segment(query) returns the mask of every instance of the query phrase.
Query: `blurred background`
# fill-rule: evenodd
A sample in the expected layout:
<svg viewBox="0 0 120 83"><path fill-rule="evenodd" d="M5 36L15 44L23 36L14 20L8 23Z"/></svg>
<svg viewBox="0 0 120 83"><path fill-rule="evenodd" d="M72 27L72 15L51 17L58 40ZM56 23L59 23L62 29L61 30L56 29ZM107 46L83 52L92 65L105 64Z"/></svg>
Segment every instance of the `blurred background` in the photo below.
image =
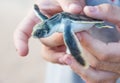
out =
<svg viewBox="0 0 120 83"><path fill-rule="evenodd" d="M16 52L13 41L13 33L17 26L20 22L27 14L33 5L33 0L0 0L0 83L44 83L45 72L46 66L46 62L42 59L40 55L40 51L39 42L37 40L31 39L29 44L30 48L30 52L28 56L26 57L20 57Z"/></svg>

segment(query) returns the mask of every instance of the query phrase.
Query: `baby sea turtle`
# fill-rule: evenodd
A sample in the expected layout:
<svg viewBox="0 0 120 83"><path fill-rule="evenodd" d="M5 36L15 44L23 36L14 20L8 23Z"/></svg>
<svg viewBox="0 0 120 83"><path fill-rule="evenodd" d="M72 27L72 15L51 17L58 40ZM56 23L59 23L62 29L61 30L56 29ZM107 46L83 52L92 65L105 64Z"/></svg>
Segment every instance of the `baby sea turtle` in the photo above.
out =
<svg viewBox="0 0 120 83"><path fill-rule="evenodd" d="M32 36L36 38L44 38L49 36L56 32L62 32L63 34L65 44L68 49L73 57L83 66L86 67L90 66L88 64L81 52L82 52L82 48L78 39L75 34L75 32L79 32L84 30L88 30L94 26L98 28L111 28L111 26L108 26L104 24L104 21L96 19L91 18L84 15L76 15L65 12L58 13L54 15L50 18L49 18L40 12L39 8L35 3L34 8L35 12L38 17L38 19L39 17L41 21L42 19L42 22L35 25L35 27L33 29Z"/></svg>

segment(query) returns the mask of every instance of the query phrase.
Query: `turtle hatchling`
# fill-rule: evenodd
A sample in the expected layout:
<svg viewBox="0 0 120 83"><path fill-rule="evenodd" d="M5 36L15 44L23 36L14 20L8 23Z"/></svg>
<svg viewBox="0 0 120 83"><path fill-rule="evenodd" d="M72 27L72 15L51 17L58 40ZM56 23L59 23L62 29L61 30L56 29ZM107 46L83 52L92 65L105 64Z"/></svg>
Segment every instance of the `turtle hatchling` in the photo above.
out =
<svg viewBox="0 0 120 83"><path fill-rule="evenodd" d="M32 36L36 38L44 38L50 36L56 32L63 33L63 36L64 42L71 55L84 67L88 67L89 65L89 64L85 59L84 55L82 55L82 48L78 39L76 35L75 34L76 32L85 31L83 30L88 30L94 26L97 28L111 28L111 26L105 25L104 21L96 19L91 18L84 15L76 15L69 13L65 12L61 12L54 15L50 18L49 18L42 13L41 13L39 8L35 3L34 8L34 10L36 15L42 22L35 25L33 29Z"/></svg>

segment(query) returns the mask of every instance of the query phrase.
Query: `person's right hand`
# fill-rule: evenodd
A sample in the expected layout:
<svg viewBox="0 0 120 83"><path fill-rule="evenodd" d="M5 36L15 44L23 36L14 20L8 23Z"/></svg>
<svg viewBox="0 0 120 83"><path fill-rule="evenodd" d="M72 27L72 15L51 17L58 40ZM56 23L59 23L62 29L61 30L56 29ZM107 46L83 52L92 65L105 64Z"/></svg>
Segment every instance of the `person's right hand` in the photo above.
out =
<svg viewBox="0 0 120 83"><path fill-rule="evenodd" d="M80 14L81 13L83 8L85 4L84 0L39 0L35 3L38 4L40 9L46 16L50 17L55 14L59 12L63 12L62 11L78 14ZM33 9L25 18L20 24L16 30L15 29L14 36L14 40L15 46L19 55L24 56L28 54L29 49L28 45L29 39L31 36L32 30L35 24L36 24L41 21L36 17L36 16L33 11ZM56 33L51 36L47 38L40 39L41 43L41 48L42 52L41 54L45 59L54 63L58 63L63 64L62 60L60 58L65 55L66 55L65 50L66 50L64 45L63 38L61 33Z"/></svg>

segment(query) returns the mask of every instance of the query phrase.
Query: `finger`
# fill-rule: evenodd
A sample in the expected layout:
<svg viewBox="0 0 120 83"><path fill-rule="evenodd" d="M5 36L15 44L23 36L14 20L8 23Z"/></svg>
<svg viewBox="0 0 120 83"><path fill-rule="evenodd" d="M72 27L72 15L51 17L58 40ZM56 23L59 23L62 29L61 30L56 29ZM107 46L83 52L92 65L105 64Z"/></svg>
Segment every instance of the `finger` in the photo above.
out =
<svg viewBox="0 0 120 83"><path fill-rule="evenodd" d="M15 46L17 50L18 54L23 56L27 55L29 50L28 47L28 40L31 35L32 29L34 25L38 22L39 22L39 20L34 13L33 10L28 14L28 16L23 19L25 20L23 20L15 31L14 34L14 38ZM50 16L56 13L57 12L61 11L62 10L58 4L54 3L51 1L47 2L45 1L41 1L39 2L40 4L39 5L42 12L48 16Z"/></svg>
<svg viewBox="0 0 120 83"><path fill-rule="evenodd" d="M61 6L63 10L63 11L72 13L79 14L82 12L82 8L83 8L85 4L85 0L57 0L58 2Z"/></svg>
<svg viewBox="0 0 120 83"><path fill-rule="evenodd" d="M92 67L94 66L95 69L98 64L99 62L99 60L97 60L97 58L93 55L89 54L91 53L89 52L85 49L83 47L83 53L86 61L88 62L89 66L93 66Z"/></svg>
<svg viewBox="0 0 120 83"><path fill-rule="evenodd" d="M84 55L86 59L90 65L90 66L99 70L103 70L112 72L119 73L120 75L120 63L108 62L104 61L100 61L96 59L97 58L93 56L95 55L91 55L89 51L88 53L88 51L84 49Z"/></svg>
<svg viewBox="0 0 120 83"><path fill-rule="evenodd" d="M106 62L102 61L104 62L97 63L95 68L103 70L107 71L106 70L111 72L118 73L120 76L120 63L115 63L111 62L113 63L109 62Z"/></svg>
<svg viewBox="0 0 120 83"><path fill-rule="evenodd" d="M65 46L61 46L53 48L45 46L46 45L41 44L41 49L42 47L41 51L41 54L44 59L48 61L53 63L64 64L64 63L61 59L62 57L66 55L65 50L66 50Z"/></svg>
<svg viewBox="0 0 120 83"><path fill-rule="evenodd" d="M65 56L63 60L64 60L64 62L72 68L76 73L80 75L82 71L83 72L85 73L84 68L74 59L75 58L70 55L66 55L68 56ZM79 70L76 70L77 69Z"/></svg>
<svg viewBox="0 0 120 83"><path fill-rule="evenodd" d="M40 41L45 45L48 47L54 47L62 45L64 45L63 37L62 33L54 33L54 34L46 38L41 38Z"/></svg>
<svg viewBox="0 0 120 83"><path fill-rule="evenodd" d="M102 5L94 6L86 6L84 9L85 14L91 17L100 19L108 21L113 23L119 26L120 26L120 14L119 16L120 11L120 7L114 5L106 4L100 4Z"/></svg>
<svg viewBox="0 0 120 83"><path fill-rule="evenodd" d="M90 52L92 55L94 55L95 57L97 57L98 59L100 58L98 58L100 53L100 54L104 52L104 49L106 48L106 44L101 41L100 41L94 38L92 36L90 36L90 34L86 32L82 32L77 34L78 38L80 38L80 41L82 45L87 51ZM96 54L98 54L97 56ZM104 49L103 48L104 48ZM95 54L95 55L94 55Z"/></svg>
<svg viewBox="0 0 120 83"><path fill-rule="evenodd" d="M73 57L69 56L67 57L65 57L67 58L63 60L68 64L68 66L69 64L71 68L80 76L86 81L90 82L91 83L99 83L97 82L102 83L112 83L109 81L113 81L114 80L115 82L116 78L118 78L119 75L114 73L105 71L95 70L94 69L89 67L88 69L84 69Z"/></svg>
<svg viewBox="0 0 120 83"><path fill-rule="evenodd" d="M40 3L38 5L42 13L43 13L47 16L50 17L57 13L62 12L62 8L60 6L57 1L53 0L55 1L51 0L47 0L41 1L43 0L37 0L39 1L35 3Z"/></svg>
<svg viewBox="0 0 120 83"><path fill-rule="evenodd" d="M118 57L120 57L119 53L120 55L119 48L120 50L120 45L117 41L117 43L109 43L107 44L101 41L96 39L91 36L89 36L91 35L86 32L80 32L82 33L78 34L78 38L80 34L80 38L81 40L80 41L84 48L85 48L94 56L99 60L102 61L116 62L120 62L120 58Z"/></svg>
<svg viewBox="0 0 120 83"><path fill-rule="evenodd" d="M14 43L17 51L19 55L23 56L27 55L29 50L28 49L28 39L30 38L33 26L38 22L38 20L34 14L33 12L29 12L31 13L25 18L24 19L20 24L16 30L15 29L14 36Z"/></svg>

